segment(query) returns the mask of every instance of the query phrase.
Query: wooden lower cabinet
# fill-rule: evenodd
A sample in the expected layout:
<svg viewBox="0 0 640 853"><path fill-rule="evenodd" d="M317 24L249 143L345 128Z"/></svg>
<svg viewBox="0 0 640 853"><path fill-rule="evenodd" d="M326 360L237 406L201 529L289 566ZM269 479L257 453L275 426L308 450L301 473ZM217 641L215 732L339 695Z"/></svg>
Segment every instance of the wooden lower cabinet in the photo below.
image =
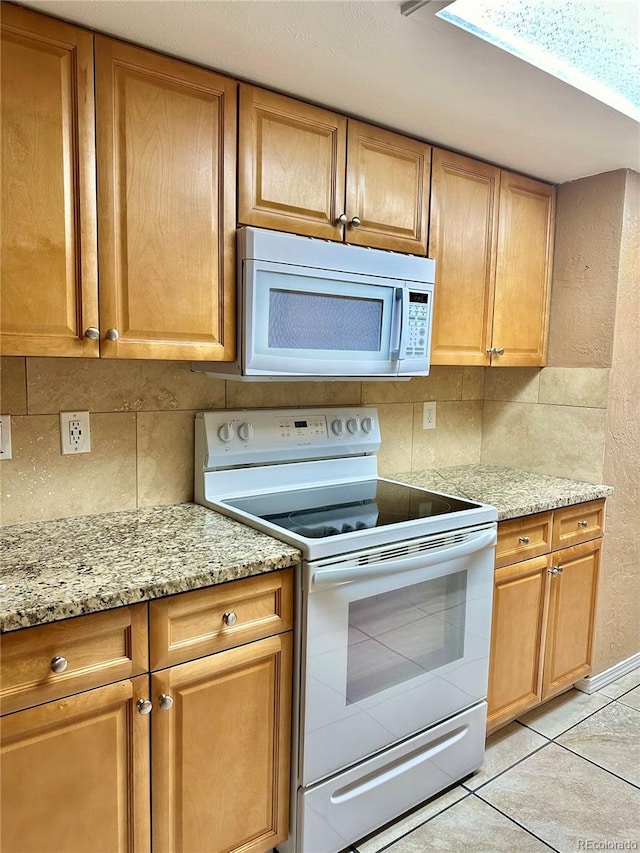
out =
<svg viewBox="0 0 640 853"><path fill-rule="evenodd" d="M495 574L492 631L489 677L487 731L491 732L548 699L562 692L590 672L602 536L573 546L553 551L536 557L497 568ZM577 513L574 506L553 513L553 529L566 526L575 516L578 535L588 536L588 530L579 524L584 514ZM505 553L518 522L513 520L499 525L497 554ZM532 540L531 530L549 514L522 519L522 538ZM528 540L522 548L533 547ZM600 500L599 505L603 511L604 502Z"/></svg>
<svg viewBox="0 0 640 853"><path fill-rule="evenodd" d="M291 683L291 631L234 648L152 674L153 717L152 722L152 755L153 849L159 853L220 853L240 850L244 853L262 853L287 838L288 821Z"/></svg>
<svg viewBox="0 0 640 853"><path fill-rule="evenodd" d="M547 574L549 562L548 556L541 556L495 570L493 616L488 699L489 707L488 728L492 729L503 722L512 719L540 702L541 694L542 659L541 655L548 586Z"/></svg>
<svg viewBox="0 0 640 853"><path fill-rule="evenodd" d="M588 673L591 665L597 587L602 539L597 539L590 542L553 553L553 565L551 571L561 572L550 576L549 616L547 621L542 690L542 701L558 693Z"/></svg>
<svg viewBox="0 0 640 853"><path fill-rule="evenodd" d="M143 853L150 850L149 765L149 717L138 713L135 702L148 694L148 676L140 676L7 715L1 719L1 812L0 849L5 853L113 853L120 851Z"/></svg>

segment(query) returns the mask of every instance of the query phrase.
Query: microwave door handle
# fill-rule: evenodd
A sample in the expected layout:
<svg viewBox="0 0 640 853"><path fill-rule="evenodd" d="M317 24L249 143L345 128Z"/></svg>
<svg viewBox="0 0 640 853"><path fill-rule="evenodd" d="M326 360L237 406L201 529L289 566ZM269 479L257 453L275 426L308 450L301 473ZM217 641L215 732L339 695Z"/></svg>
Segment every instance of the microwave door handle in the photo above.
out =
<svg viewBox="0 0 640 853"><path fill-rule="evenodd" d="M406 355L406 344L404 356L402 352L403 340L403 332L402 327L405 314L404 299L405 287L395 287L392 318L391 323L391 337L390 358L393 362L399 360Z"/></svg>

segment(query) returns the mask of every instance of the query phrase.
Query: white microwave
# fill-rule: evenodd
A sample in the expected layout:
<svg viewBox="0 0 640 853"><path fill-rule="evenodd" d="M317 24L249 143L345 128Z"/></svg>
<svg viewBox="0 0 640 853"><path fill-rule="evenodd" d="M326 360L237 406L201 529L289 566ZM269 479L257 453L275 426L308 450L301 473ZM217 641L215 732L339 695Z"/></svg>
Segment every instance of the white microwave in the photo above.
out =
<svg viewBox="0 0 640 853"><path fill-rule="evenodd" d="M265 380L398 379L429 375L435 260L249 227L238 229L237 354L236 362L196 362L191 368L220 378Z"/></svg>

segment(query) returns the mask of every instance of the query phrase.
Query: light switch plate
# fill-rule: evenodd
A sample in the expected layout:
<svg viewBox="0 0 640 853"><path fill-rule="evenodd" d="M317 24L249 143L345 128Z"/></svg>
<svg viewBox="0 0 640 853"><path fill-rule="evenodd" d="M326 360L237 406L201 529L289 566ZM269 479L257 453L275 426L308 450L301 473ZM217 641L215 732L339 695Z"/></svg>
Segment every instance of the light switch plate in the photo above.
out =
<svg viewBox="0 0 640 853"><path fill-rule="evenodd" d="M83 453L87 453L91 451L90 431L90 421L89 412L60 412L61 451L63 455L69 455Z"/></svg>

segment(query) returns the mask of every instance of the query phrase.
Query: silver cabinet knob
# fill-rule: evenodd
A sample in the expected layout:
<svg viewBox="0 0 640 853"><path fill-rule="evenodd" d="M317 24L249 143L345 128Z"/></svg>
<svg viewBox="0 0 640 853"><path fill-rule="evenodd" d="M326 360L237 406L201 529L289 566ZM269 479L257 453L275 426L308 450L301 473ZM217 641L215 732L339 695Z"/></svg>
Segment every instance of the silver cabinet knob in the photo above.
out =
<svg viewBox="0 0 640 853"><path fill-rule="evenodd" d="M136 703L136 707L139 714L144 715L148 715L152 710L152 702L147 699L140 698Z"/></svg>
<svg viewBox="0 0 640 853"><path fill-rule="evenodd" d="M98 328L90 326L86 329L84 333L84 337L91 340L98 340L100 336L100 333Z"/></svg>
<svg viewBox="0 0 640 853"><path fill-rule="evenodd" d="M356 228L360 226L361 224L361 220L359 217L355 216L350 220L350 226Z"/></svg>
<svg viewBox="0 0 640 853"><path fill-rule="evenodd" d="M118 330L113 328L106 331L105 337L109 340L114 342L118 341L120 336Z"/></svg>
<svg viewBox="0 0 640 853"><path fill-rule="evenodd" d="M68 662L66 658L62 656L54 656L51 661L50 665L51 671L57 674L64 672L67 668Z"/></svg>
<svg viewBox="0 0 640 853"><path fill-rule="evenodd" d="M225 612L222 617L224 624L230 627L236 624L237 620L237 616L235 612Z"/></svg>
<svg viewBox="0 0 640 853"><path fill-rule="evenodd" d="M561 564L554 568L556 568L558 574L562 574L564 570L564 568Z"/></svg>
<svg viewBox="0 0 640 853"><path fill-rule="evenodd" d="M491 347L491 348L486 350L487 353L493 355L503 355L505 351L503 346L499 348L495 347Z"/></svg>
<svg viewBox="0 0 640 853"><path fill-rule="evenodd" d="M523 536L519 537L519 542L527 546L530 542L530 537L528 536Z"/></svg>
<svg viewBox="0 0 640 853"><path fill-rule="evenodd" d="M557 567L553 567L553 568L548 570L548 573L553 576L557 576L558 575L558 571Z"/></svg>
<svg viewBox="0 0 640 853"><path fill-rule="evenodd" d="M347 223L348 219L345 213L343 213L336 219L336 224L343 225Z"/></svg>
<svg viewBox="0 0 640 853"><path fill-rule="evenodd" d="M588 521L586 520L579 520L578 523L578 527L583 528L587 528L588 526Z"/></svg>
<svg viewBox="0 0 640 853"><path fill-rule="evenodd" d="M162 693L159 697L158 701L160 709L165 710L169 710L174 703L173 699L170 695Z"/></svg>

